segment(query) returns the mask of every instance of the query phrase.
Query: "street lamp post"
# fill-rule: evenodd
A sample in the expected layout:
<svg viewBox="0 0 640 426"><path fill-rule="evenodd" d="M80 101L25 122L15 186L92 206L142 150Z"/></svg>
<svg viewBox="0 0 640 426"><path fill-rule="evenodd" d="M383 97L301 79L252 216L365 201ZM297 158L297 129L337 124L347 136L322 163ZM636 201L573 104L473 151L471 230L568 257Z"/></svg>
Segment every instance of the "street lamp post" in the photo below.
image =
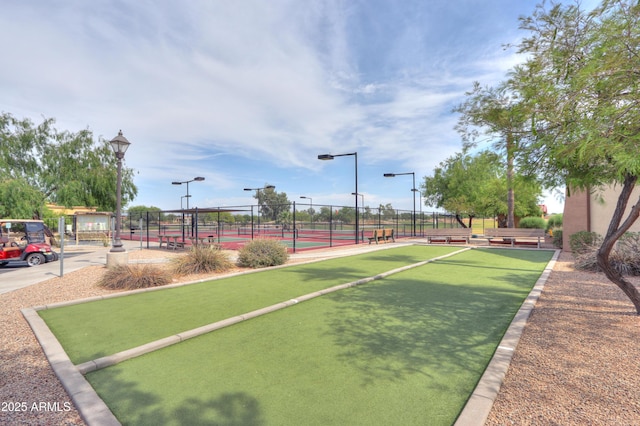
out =
<svg viewBox="0 0 640 426"><path fill-rule="evenodd" d="M335 157L348 156L354 155L355 159L355 194L358 194L358 174L357 151L352 153L340 154L335 155L329 154L322 154L317 157L320 160L326 161L327 160L333 160ZM359 244L359 220L358 201L358 197L359 196L355 195L355 209L356 213L355 220L355 244Z"/></svg>
<svg viewBox="0 0 640 426"><path fill-rule="evenodd" d="M386 173L385 172L384 177L394 177L400 175L412 175L413 177L413 184L412 188L413 196L413 235L415 238L416 234L416 207L415 190L416 192L415 183L415 173L413 172L407 172L405 173Z"/></svg>
<svg viewBox="0 0 640 426"><path fill-rule="evenodd" d="M422 208L423 204L422 199L422 194L420 190L415 188L411 189L414 193L414 197L416 192L418 193L420 198L419 197L420 204L419 202L420 208L420 216L421 224L420 228L421 232L421 235L424 236L423 229L423 217Z"/></svg>
<svg viewBox="0 0 640 426"><path fill-rule="evenodd" d="M116 264L128 263L126 251L123 247L120 236L121 226L121 198L122 176L122 161L130 143L123 135L122 131L120 130L117 136L109 142L116 156L117 162L117 175L116 198L116 211L115 240L109 253L111 256L107 255L107 265Z"/></svg>
<svg viewBox="0 0 640 426"><path fill-rule="evenodd" d="M266 186L259 188L244 188L244 191L256 191L256 197L258 201L259 206L258 215L258 227L260 224L260 205L259 192L262 190L271 189L275 189L275 185L266 185ZM253 225L252 227L252 240L253 238Z"/></svg>
<svg viewBox="0 0 640 426"><path fill-rule="evenodd" d="M190 196L192 195L184 195L186 196L181 196L181 211L183 208L183 199L186 198L187 198L187 202L188 202L188 198L192 197Z"/></svg>
<svg viewBox="0 0 640 426"><path fill-rule="evenodd" d="M302 196L300 196L300 199L308 199L310 200L310 204L311 214L310 213L311 220L311 225L313 230L313 201L312 197Z"/></svg>
<svg viewBox="0 0 640 426"><path fill-rule="evenodd" d="M185 198L187 198L187 210L189 210L189 198L191 197L189 194L189 184L190 182L199 181L203 181L206 179L203 177L195 177L194 179L186 181L175 181L171 183L174 185L179 185L186 184L187 192Z"/></svg>
<svg viewBox="0 0 640 426"><path fill-rule="evenodd" d="M175 185L179 185L186 184L187 192L186 196L183 197L187 199L187 212L189 209L189 198L191 198L191 195L189 195L189 183L196 181L204 181L205 178L199 176L187 181L173 181L172 184ZM182 239L184 243L185 231L185 219L184 221L185 215L184 210L182 213ZM193 228L194 224L192 215L190 215L191 230L191 234L193 237ZM182 209L182 197L181 199L181 211Z"/></svg>
<svg viewBox="0 0 640 426"><path fill-rule="evenodd" d="M367 223L366 222L366 216L364 216L364 209L365 205L364 198L364 194L355 193L351 193L351 195L358 196L360 196L362 200L363 216L363 222ZM363 224L363 228L364 230L364 226Z"/></svg>

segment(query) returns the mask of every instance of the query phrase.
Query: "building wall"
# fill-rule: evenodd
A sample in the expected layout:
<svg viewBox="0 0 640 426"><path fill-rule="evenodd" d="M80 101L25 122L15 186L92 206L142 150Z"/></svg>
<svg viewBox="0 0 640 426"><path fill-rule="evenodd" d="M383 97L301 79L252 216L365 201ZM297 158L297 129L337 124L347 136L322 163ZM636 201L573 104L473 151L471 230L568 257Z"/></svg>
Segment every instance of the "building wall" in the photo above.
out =
<svg viewBox="0 0 640 426"><path fill-rule="evenodd" d="M570 235L574 234L580 231L588 231L595 232L603 236L606 234L607 230L615 209L619 194L620 187L612 187L605 188L603 191L590 194L584 191L571 191L571 196L567 195L565 199L565 204L563 218L563 246L565 251L570 251L569 240ZM639 202L640 192L640 188L636 187L631 196L623 218L626 218L630 210L635 203ZM640 232L640 221L636 221L629 231L632 232Z"/></svg>
<svg viewBox="0 0 640 426"><path fill-rule="evenodd" d="M563 218L563 251L571 251L569 243L569 236L581 231L591 231L591 227L589 218L590 210L590 198L588 192L572 190L567 192L565 199Z"/></svg>

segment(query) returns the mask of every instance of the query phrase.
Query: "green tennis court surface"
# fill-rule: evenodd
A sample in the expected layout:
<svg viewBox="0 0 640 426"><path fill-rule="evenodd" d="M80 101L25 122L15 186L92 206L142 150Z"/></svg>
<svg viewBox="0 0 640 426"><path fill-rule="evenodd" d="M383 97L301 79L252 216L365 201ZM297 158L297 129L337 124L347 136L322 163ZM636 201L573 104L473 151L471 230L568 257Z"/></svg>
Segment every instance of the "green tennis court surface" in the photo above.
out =
<svg viewBox="0 0 640 426"><path fill-rule="evenodd" d="M354 288L324 296L187 341L86 375L90 382L123 424L324 425L328 424L451 425L468 398L512 318L551 257L551 251L498 249L494 250L472 250ZM411 247L399 248L184 287L184 295L168 290L116 299L122 304L99 306L110 301L96 302L83 313L75 306L40 312L57 334L66 329L67 338L87 332L73 327L94 312L100 316L91 333L125 334L123 341L156 334L138 331L163 320L159 329L170 329L176 320L188 327L216 318L201 311L219 312L221 317L234 315L228 305L240 304L246 298L265 307L275 291L279 302L292 288L307 290L321 286L325 278L334 282L346 282L437 256L452 247ZM79 350L86 357L115 352L108 344L99 349ZM75 337L64 346L90 346L84 339ZM242 288L244 278L257 284ZM135 304L141 312L131 317ZM163 321L164 310L173 318ZM120 332L112 333L110 321Z"/></svg>

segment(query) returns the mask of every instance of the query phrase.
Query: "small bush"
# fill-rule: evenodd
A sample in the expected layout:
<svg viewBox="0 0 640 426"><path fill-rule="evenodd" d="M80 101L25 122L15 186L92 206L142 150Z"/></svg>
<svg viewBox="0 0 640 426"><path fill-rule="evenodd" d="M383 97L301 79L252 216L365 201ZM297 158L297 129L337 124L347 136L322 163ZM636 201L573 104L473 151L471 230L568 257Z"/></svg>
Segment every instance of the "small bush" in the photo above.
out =
<svg viewBox="0 0 640 426"><path fill-rule="evenodd" d="M547 221L547 224L546 229L548 230L556 228L562 228L563 224L563 215L561 214L552 214Z"/></svg>
<svg viewBox="0 0 640 426"><path fill-rule="evenodd" d="M623 275L627 275L636 276L640 275L640 233L627 233L618 240L618 245L610 252L609 261L613 269ZM592 271L601 271L597 263L596 254L602 239L596 234L595 242L591 245L585 245L580 252L574 252L575 258L575 265L577 269ZM578 236L588 242L590 236L586 234L592 234L594 233L579 233L583 235Z"/></svg>
<svg viewBox="0 0 640 426"><path fill-rule="evenodd" d="M233 267L233 263L229 258L228 253L221 250L219 246L215 245L209 246L193 246L185 255L172 259L171 265L173 272L177 275L186 275L202 273L221 272L225 271Z"/></svg>
<svg viewBox="0 0 640 426"><path fill-rule="evenodd" d="M520 228L541 229L545 229L546 227L546 223L544 219L540 217L525 217L520 220L518 227Z"/></svg>
<svg viewBox="0 0 640 426"><path fill-rule="evenodd" d="M584 231L580 231L570 236L569 240L571 251L576 254L592 251L593 248L597 248L602 242L602 237L598 234L594 232Z"/></svg>
<svg viewBox="0 0 640 426"><path fill-rule="evenodd" d="M287 247L275 239L260 238L253 240L240 249L237 262L238 266L256 268L280 265L286 263L289 257Z"/></svg>
<svg viewBox="0 0 640 426"><path fill-rule="evenodd" d="M149 264L139 264L137 265L120 265L108 270L97 284L101 287L113 290L129 290L167 285L172 282L171 274L168 274L166 270Z"/></svg>
<svg viewBox="0 0 640 426"><path fill-rule="evenodd" d="M558 229L553 231L553 244L555 248L562 249L563 247L563 231L562 229Z"/></svg>

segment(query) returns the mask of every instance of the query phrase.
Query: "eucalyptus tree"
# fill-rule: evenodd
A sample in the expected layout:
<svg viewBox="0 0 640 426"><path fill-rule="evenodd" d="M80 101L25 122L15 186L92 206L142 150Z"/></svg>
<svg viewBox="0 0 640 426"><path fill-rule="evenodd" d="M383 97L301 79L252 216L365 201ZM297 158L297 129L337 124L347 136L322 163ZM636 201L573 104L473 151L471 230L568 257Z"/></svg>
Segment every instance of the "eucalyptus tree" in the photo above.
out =
<svg viewBox="0 0 640 426"><path fill-rule="evenodd" d="M465 150L473 147L484 141L488 141L496 151L504 153L506 160L506 175L507 191L506 195L507 207L507 227L511 228L515 227L515 194L514 187L516 168L516 158L522 143L530 133L526 127L528 115L516 92L512 91L508 85L503 84L495 88L482 86L476 81L472 90L466 93L467 99L453 111L461 114L456 128L461 135L465 144Z"/></svg>
<svg viewBox="0 0 640 426"><path fill-rule="evenodd" d="M631 208L627 209L640 172L640 2L636 0L605 0L591 12L582 11L579 4L564 6L559 4L539 5L530 17L522 18L521 27L529 33L519 47L528 60L516 67L510 77L510 88L520 93L530 112L531 128L536 139L526 148L527 165L544 175L546 180L567 185L569 190L581 189L593 192L606 186L615 185L621 189L607 232L597 253L597 262L608 278L622 289L640 315L640 291L611 266L609 255L616 242L632 225L640 215L640 199L633 201Z"/></svg>
<svg viewBox="0 0 640 426"><path fill-rule="evenodd" d="M289 211L292 204L289 200L285 192L278 193L273 185L265 184L264 189L258 190L254 195L261 209L262 214L267 218L271 220L277 221L280 214L284 211Z"/></svg>

